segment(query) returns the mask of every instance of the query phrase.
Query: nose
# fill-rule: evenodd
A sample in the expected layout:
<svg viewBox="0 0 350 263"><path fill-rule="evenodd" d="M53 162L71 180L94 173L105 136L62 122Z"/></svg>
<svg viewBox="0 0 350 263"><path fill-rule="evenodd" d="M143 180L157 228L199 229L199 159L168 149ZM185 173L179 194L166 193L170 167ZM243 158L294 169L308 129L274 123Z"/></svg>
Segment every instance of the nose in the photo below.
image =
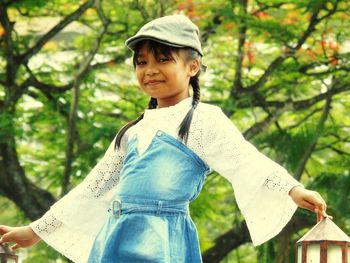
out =
<svg viewBox="0 0 350 263"><path fill-rule="evenodd" d="M151 76L159 73L159 69L155 66L154 65L150 65L146 70L146 75Z"/></svg>

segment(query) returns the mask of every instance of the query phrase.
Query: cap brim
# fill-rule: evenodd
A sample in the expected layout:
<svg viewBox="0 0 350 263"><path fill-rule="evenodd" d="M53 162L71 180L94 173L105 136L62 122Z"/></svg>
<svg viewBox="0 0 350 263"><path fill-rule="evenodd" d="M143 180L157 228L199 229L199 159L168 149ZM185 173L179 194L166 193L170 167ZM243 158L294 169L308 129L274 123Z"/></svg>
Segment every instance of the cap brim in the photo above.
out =
<svg viewBox="0 0 350 263"><path fill-rule="evenodd" d="M126 46L133 51L134 51L135 48L138 42L145 40L150 40L164 44L169 46L183 48L181 47L185 47L185 46L170 42L168 42L162 39L154 38L156 37L146 36L135 36L137 37L133 37L127 40L125 43Z"/></svg>

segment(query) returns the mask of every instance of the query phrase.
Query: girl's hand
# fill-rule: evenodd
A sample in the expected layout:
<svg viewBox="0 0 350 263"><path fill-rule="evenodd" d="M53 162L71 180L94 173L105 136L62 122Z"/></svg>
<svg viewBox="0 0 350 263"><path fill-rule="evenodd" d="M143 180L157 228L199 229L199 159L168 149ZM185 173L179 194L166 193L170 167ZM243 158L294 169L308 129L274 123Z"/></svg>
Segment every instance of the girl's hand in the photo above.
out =
<svg viewBox="0 0 350 263"><path fill-rule="evenodd" d="M31 228L30 226L15 227L11 227L2 225L0 225L0 235L2 235L1 239L0 240L0 244L7 242L12 242L16 243L11 247L11 249L15 249L29 247L39 242L41 239Z"/></svg>
<svg viewBox="0 0 350 263"><path fill-rule="evenodd" d="M327 206L325 201L324 200L318 192L309 190L304 188L301 186L295 186L290 190L289 194L293 200L298 206L302 208L307 209L317 214L317 223L321 220L326 217L333 219L333 218L326 213Z"/></svg>

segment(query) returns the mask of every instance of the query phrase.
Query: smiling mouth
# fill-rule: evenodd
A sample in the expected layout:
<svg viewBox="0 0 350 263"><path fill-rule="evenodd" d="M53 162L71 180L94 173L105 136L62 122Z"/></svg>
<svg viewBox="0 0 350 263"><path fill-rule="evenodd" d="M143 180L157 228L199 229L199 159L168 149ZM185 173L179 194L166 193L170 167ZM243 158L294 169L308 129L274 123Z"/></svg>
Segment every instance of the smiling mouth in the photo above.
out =
<svg viewBox="0 0 350 263"><path fill-rule="evenodd" d="M150 81L152 82L147 82L146 85L157 85L164 82L165 81Z"/></svg>

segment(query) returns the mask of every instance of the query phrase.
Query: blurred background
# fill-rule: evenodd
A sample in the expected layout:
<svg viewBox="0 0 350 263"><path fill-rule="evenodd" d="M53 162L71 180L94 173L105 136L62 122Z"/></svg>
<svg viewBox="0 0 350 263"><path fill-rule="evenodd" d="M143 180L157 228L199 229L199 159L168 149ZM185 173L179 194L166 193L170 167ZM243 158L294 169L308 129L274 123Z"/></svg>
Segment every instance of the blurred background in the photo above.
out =
<svg viewBox="0 0 350 263"><path fill-rule="evenodd" d="M98 161L121 126L140 115L147 105L149 98L140 92L134 74L130 52L124 45L125 40L136 33L143 24L159 16L180 13L188 16L200 27L204 52L203 62L208 66L207 72L201 76L201 100L221 107L246 137L262 152L283 166L307 187L319 191L329 203L328 212L334 216L334 220L346 233L350 234L350 178L349 174L350 158L350 18L350 2L345 0L238 0L186 0L182 1L124 0L51 0L0 0L0 224L22 225L38 218L58 199L83 179ZM204 262L285 263L295 262L295 242L317 222L313 213L299 209L285 229L274 239L257 248L253 247L243 219L236 205L233 188L220 174L213 173L208 176L202 193L191 205L191 213L198 229ZM19 251L22 262L69 262L42 242L33 248Z"/></svg>

